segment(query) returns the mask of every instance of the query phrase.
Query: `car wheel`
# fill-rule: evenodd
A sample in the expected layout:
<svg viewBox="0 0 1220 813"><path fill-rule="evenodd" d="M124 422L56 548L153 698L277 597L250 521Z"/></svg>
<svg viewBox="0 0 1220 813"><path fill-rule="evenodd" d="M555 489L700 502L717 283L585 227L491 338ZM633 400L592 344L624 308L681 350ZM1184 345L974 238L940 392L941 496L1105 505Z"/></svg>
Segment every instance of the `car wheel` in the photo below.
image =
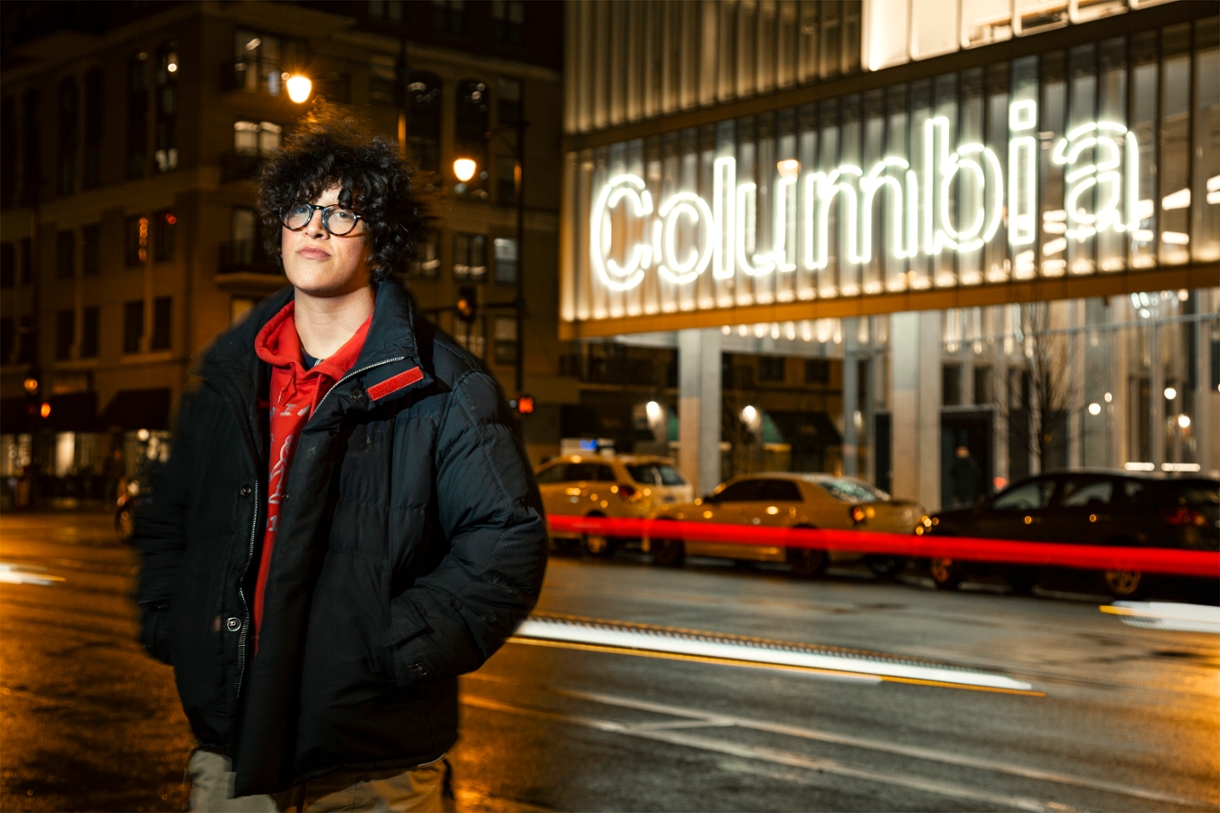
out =
<svg viewBox="0 0 1220 813"><path fill-rule="evenodd" d="M601 558L607 557L613 554L614 550L614 542L613 538L599 533L587 533L583 535L583 546L590 555ZM605 516L599 513L586 515L590 518L601 518Z"/></svg>
<svg viewBox="0 0 1220 813"><path fill-rule="evenodd" d="M792 575L797 578L812 578L823 571L826 561L825 551L808 548L788 548L786 552L786 559L792 570Z"/></svg>
<svg viewBox="0 0 1220 813"><path fill-rule="evenodd" d="M685 553L684 543L680 540L674 539L655 539L650 539L650 549L653 564L662 567L679 567L684 563Z"/></svg>
<svg viewBox="0 0 1220 813"><path fill-rule="evenodd" d="M1116 598L1131 598L1137 596L1145 585L1145 581L1140 570L1107 570L1102 572L1102 579L1105 587L1110 594Z"/></svg>
<svg viewBox="0 0 1220 813"><path fill-rule="evenodd" d="M961 583L963 578L961 565L948 558L936 557L929 560L929 573L937 589L951 590L957 588Z"/></svg>

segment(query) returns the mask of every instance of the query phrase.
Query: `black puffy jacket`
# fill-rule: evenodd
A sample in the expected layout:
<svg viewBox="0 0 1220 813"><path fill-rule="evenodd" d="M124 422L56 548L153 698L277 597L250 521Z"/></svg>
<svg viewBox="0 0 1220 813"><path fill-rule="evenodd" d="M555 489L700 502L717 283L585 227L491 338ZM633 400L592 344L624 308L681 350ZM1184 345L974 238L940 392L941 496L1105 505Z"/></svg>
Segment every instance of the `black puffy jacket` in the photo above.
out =
<svg viewBox="0 0 1220 813"><path fill-rule="evenodd" d="M155 657L173 665L183 707L200 745L233 756L238 795L275 792L338 769L402 769L436 759L452 746L457 736L457 675L479 668L535 605L544 572L547 543L542 504L501 392L479 362L422 319L416 323L410 298L396 283L380 284L373 319L358 363L322 399L302 431L288 478L270 570L257 657L249 637L252 589L265 522L267 473L266 396L270 370L254 353L255 334L293 296L290 288L267 298L242 323L220 336L206 354L181 402L170 460L136 519L135 539L143 555L137 598L142 610L144 644Z"/></svg>

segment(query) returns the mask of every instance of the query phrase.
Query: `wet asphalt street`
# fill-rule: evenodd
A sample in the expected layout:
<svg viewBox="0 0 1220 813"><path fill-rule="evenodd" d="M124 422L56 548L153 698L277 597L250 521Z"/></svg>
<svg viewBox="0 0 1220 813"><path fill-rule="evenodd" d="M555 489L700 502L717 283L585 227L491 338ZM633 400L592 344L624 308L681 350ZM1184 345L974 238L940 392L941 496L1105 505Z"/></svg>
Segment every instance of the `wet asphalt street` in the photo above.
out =
<svg viewBox="0 0 1220 813"><path fill-rule="evenodd" d="M947 595L915 579L881 583L862 572L834 571L824 579L801 582L781 572L696 560L681 570L661 570L628 555L607 562L556 556L550 567L538 613L844 648L917 664L932 661L1028 682L1033 693L1012 694L746 666L522 642L509 643L480 672L463 678L462 740L453 755L462 810L1117 810L1220 810L1220 635L1135 629L1098 610L1102 597L1044 593L1026 598L985 586ZM192 740L174 694L171 670L144 656L134 640L136 612L129 597L137 567L135 554L117 543L106 515L7 515L0 519L0 810L183 810L187 790L181 780Z"/></svg>

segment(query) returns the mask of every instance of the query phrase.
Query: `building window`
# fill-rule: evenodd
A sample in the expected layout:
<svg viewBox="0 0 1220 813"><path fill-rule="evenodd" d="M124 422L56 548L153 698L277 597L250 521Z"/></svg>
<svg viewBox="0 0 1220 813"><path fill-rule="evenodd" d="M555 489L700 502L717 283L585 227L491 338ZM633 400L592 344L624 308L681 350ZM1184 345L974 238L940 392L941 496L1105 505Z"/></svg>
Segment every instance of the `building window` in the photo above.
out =
<svg viewBox="0 0 1220 813"><path fill-rule="evenodd" d="M36 364L38 357L38 339L32 316L22 316L19 320L19 326L17 332L20 339L17 363L22 364Z"/></svg>
<svg viewBox="0 0 1220 813"><path fill-rule="evenodd" d="M823 359L810 359L805 362L805 383L825 386L830 384L830 361Z"/></svg>
<svg viewBox="0 0 1220 813"><path fill-rule="evenodd" d="M149 222L148 218L140 216L135 216L125 219L124 230L125 264L130 267L140 265L147 261Z"/></svg>
<svg viewBox="0 0 1220 813"><path fill-rule="evenodd" d="M468 281L481 281L485 278L486 264L486 237L482 235L459 232L454 234L453 251L453 276L455 280Z"/></svg>
<svg viewBox="0 0 1220 813"><path fill-rule="evenodd" d="M150 350L168 350L171 346L172 297L159 297L154 299L153 318L153 330L150 345Z"/></svg>
<svg viewBox="0 0 1220 813"><path fill-rule="evenodd" d="M71 309L56 311L55 358L58 362L71 359L71 351L74 340L75 314Z"/></svg>
<svg viewBox="0 0 1220 813"><path fill-rule="evenodd" d="M493 355L495 363L505 365L512 365L516 363L517 328L517 321L515 316L497 316L494 320L494 334Z"/></svg>
<svg viewBox="0 0 1220 813"><path fill-rule="evenodd" d="M516 283L518 271L518 248L516 239L499 237L493 240L493 250L495 262L495 281L500 284L506 284L511 285Z"/></svg>
<svg viewBox="0 0 1220 813"><path fill-rule="evenodd" d="M74 277L75 271L75 233L70 230L60 230L56 236L56 279L70 279Z"/></svg>
<svg viewBox="0 0 1220 813"><path fill-rule="evenodd" d="M397 22L403 21L403 4L402 0L370 0L369 5L369 15L376 18L385 19Z"/></svg>
<svg viewBox="0 0 1220 813"><path fill-rule="evenodd" d="M519 47L523 45L523 39L525 8L525 3L521 0L492 0L492 35L495 42Z"/></svg>
<svg viewBox="0 0 1220 813"><path fill-rule="evenodd" d="M103 107L103 70L99 67L94 67L84 75L84 159L82 185L85 190L99 187L101 183L102 144L104 128Z"/></svg>
<svg viewBox="0 0 1220 813"><path fill-rule="evenodd" d="M58 193L62 196L70 195L75 191L77 164L77 149L79 137L79 92L75 77L67 77L60 83L58 99L59 105L58 160Z"/></svg>
<svg viewBox="0 0 1220 813"><path fill-rule="evenodd" d="M437 277L440 265L439 248L439 237L437 233L429 231L418 241L415 247L415 255L409 265L409 275L414 278L433 279Z"/></svg>
<svg viewBox="0 0 1220 813"><path fill-rule="evenodd" d="M16 254L14 244L10 242L0 243L0 289L11 289L15 286L16 268Z"/></svg>
<svg viewBox="0 0 1220 813"><path fill-rule="evenodd" d="M235 33L233 73L230 83L224 89L242 89L277 96L285 90L283 74L292 72L300 67L301 55L296 42L246 29L237 29Z"/></svg>
<svg viewBox="0 0 1220 813"><path fill-rule="evenodd" d="M368 96L370 104L393 106L397 106L397 76L395 67L396 63L395 59L387 54L375 54L370 57L370 70Z"/></svg>
<svg viewBox="0 0 1220 813"><path fill-rule="evenodd" d="M474 192L476 197L487 198L483 188L488 177L488 146L487 133L489 129L489 92L487 84L479 80L467 79L458 83L457 91L455 129L455 148L458 155L475 159L480 171L468 182L456 184L453 190L457 193Z"/></svg>
<svg viewBox="0 0 1220 813"><path fill-rule="evenodd" d="M165 261L173 259L177 218L171 210L163 210L153 214L153 231L154 259L158 261Z"/></svg>
<svg viewBox="0 0 1220 813"><path fill-rule="evenodd" d="M511 78L499 77L497 81L496 117L498 125L516 126L522 119L522 109L523 93L521 80Z"/></svg>
<svg viewBox="0 0 1220 813"><path fill-rule="evenodd" d="M976 405L985 405L992 403L991 369L991 365L975 365L973 383L973 403Z"/></svg>
<svg viewBox="0 0 1220 813"><path fill-rule="evenodd" d="M83 227L81 232L82 240L82 274L88 276L100 274L101 255L100 246L100 224L91 224Z"/></svg>
<svg viewBox="0 0 1220 813"><path fill-rule="evenodd" d="M178 76L180 67L177 43L170 42L162 45L158 51L156 70L156 145L155 160L158 171L165 172L178 168L177 134L177 90Z"/></svg>
<svg viewBox="0 0 1220 813"><path fill-rule="evenodd" d="M148 53L140 52L132 55L128 63L127 90L127 114L126 177L137 178L143 176L146 169L148 145L148 89L147 71Z"/></svg>
<svg viewBox="0 0 1220 813"><path fill-rule="evenodd" d="M0 365L6 365L10 363L15 346L16 337L14 320L10 317L3 317L0 321Z"/></svg>
<svg viewBox="0 0 1220 813"><path fill-rule="evenodd" d="M134 300L124 303L123 350L124 354L135 354L140 352L140 345L144 329L144 300Z"/></svg>
<svg viewBox="0 0 1220 813"><path fill-rule="evenodd" d="M31 89L24 94L23 99L22 135L21 144L22 154L21 203L26 206L37 206L41 199L41 187L42 183L40 150L41 144L41 133L39 112L40 102L38 91Z"/></svg>
<svg viewBox="0 0 1220 813"><path fill-rule="evenodd" d="M466 30L466 8L464 0L432 0L432 14L433 28L438 31L442 31L457 34L463 34Z"/></svg>
<svg viewBox="0 0 1220 813"><path fill-rule="evenodd" d="M786 358L779 356L763 356L759 358L759 382L782 383L786 380Z"/></svg>
<svg viewBox="0 0 1220 813"><path fill-rule="evenodd" d="M944 406L958 406L962 404L962 388L961 363L947 363L942 366L942 394Z"/></svg>
<svg viewBox="0 0 1220 813"><path fill-rule="evenodd" d="M264 157L279 150L281 145L283 127L270 122L236 121L234 125L234 150L237 154Z"/></svg>
<svg viewBox="0 0 1220 813"><path fill-rule="evenodd" d="M90 306L83 309L82 318L82 333L80 351L80 358L97 358L99 351L99 340L100 336L99 321L100 308L96 306Z"/></svg>
<svg viewBox="0 0 1220 813"><path fill-rule="evenodd" d="M511 156L496 156L496 195L499 202L506 205L515 205L517 201L517 183L516 179L517 165L516 160Z"/></svg>
<svg viewBox="0 0 1220 813"><path fill-rule="evenodd" d="M419 169L428 172L439 171L439 150L441 127L441 78L435 74L425 71L413 71L407 89L409 110L408 143Z"/></svg>
<svg viewBox="0 0 1220 813"><path fill-rule="evenodd" d="M16 188L18 150L14 148L18 141L18 123L15 98L6 95L0 102L0 142L6 145L6 149L0 150L0 208L7 209L13 207L16 201L17 187Z"/></svg>
<svg viewBox="0 0 1220 813"><path fill-rule="evenodd" d="M22 238L20 241L20 285L30 285L32 281L32 273L33 255L32 242L30 238Z"/></svg>

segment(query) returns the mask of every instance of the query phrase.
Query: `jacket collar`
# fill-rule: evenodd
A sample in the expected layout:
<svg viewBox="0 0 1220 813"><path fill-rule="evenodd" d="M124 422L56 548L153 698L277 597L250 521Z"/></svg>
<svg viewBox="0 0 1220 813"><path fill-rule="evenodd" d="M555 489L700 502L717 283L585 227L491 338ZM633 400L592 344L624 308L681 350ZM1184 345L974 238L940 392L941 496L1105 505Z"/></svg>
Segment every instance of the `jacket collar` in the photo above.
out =
<svg viewBox="0 0 1220 813"><path fill-rule="evenodd" d="M431 383L432 378L421 362L415 326L416 312L411 296L396 280L388 279L377 286L373 317L361 352L349 374L358 374L367 371L362 377L363 385L371 387L417 368L422 375L411 382L411 389ZM252 411L267 379L267 368L254 351L257 335L293 298L293 288L289 285L267 297L253 308L242 322L219 335L199 361L196 375L237 397ZM401 394L405 387L392 389L383 402ZM371 401L364 399L365 409Z"/></svg>

